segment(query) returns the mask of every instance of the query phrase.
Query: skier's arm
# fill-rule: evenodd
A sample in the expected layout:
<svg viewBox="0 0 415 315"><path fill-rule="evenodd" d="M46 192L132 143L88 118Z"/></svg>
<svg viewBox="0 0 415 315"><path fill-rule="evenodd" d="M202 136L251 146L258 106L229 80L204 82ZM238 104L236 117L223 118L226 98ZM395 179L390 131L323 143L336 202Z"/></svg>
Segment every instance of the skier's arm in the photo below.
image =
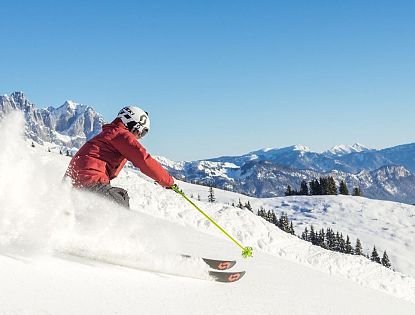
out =
<svg viewBox="0 0 415 315"><path fill-rule="evenodd" d="M136 140L133 136L126 133L121 133L116 136L112 141L113 146L128 160L131 161L134 166L139 168L143 173L153 179L161 185L165 187L170 187L174 184L174 180L162 166L148 154L144 147Z"/></svg>
<svg viewBox="0 0 415 315"><path fill-rule="evenodd" d="M114 174L112 174L110 179L112 179L118 176L118 175L126 163L127 161L127 159L124 159L120 164L116 170L115 170Z"/></svg>

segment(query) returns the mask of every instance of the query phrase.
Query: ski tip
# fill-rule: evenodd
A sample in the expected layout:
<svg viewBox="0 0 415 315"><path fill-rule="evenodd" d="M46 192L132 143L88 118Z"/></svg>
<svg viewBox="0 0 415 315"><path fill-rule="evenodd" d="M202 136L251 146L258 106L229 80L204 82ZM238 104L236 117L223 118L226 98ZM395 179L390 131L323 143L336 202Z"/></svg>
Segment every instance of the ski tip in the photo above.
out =
<svg viewBox="0 0 415 315"><path fill-rule="evenodd" d="M227 270L233 267L237 262L234 260L223 260L215 259L200 257L192 256L184 254L181 254L181 257L186 259L195 258L199 258L203 260L209 267L216 270L220 270L222 271Z"/></svg>
<svg viewBox="0 0 415 315"><path fill-rule="evenodd" d="M218 270L227 270L235 266L236 262L237 261L226 261L209 259L203 258L204 262L211 268Z"/></svg>
<svg viewBox="0 0 415 315"><path fill-rule="evenodd" d="M235 282L239 280L244 276L246 272L245 271L233 272L226 272L214 271L210 271L209 274L214 280L215 281L219 282L228 283Z"/></svg>

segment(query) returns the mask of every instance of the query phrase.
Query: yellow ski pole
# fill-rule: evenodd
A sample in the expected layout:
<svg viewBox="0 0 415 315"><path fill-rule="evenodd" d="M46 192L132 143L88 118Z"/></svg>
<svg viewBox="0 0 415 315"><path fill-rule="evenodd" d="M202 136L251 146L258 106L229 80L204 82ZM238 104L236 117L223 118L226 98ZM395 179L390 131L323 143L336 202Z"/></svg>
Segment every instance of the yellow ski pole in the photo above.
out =
<svg viewBox="0 0 415 315"><path fill-rule="evenodd" d="M179 194L186 200L196 209L201 213L213 224L223 233L239 247L242 249L242 257L245 258L252 257L253 255L253 251L252 247L244 247L228 233L217 223L195 204L181 191L179 189L177 185L174 185L170 188L174 191Z"/></svg>

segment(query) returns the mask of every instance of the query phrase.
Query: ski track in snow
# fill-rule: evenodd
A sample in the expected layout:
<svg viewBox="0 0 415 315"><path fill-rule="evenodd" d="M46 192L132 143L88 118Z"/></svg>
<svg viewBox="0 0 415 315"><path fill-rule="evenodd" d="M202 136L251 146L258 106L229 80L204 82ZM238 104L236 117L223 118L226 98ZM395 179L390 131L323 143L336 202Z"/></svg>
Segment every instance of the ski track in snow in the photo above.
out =
<svg viewBox="0 0 415 315"><path fill-rule="evenodd" d="M42 148L29 148L22 135L23 117L16 113L1 121L0 128L3 149L0 155L0 265L11 267L10 262L25 275L28 264L33 264L40 274L32 276L41 282L41 274L45 272L37 264L53 264L66 266L71 272L84 274L82 267L85 263L90 269L103 263L119 265L160 273L202 279L206 279L207 268L200 259L184 259L179 256L185 248L187 254L202 255L219 258L213 244L218 243L218 250L234 258L238 257L239 251L205 219L179 196L154 184L135 170L124 170L112 185L125 187L130 192L132 211L127 211L91 194L72 190L60 180L70 160L66 157L47 152ZM302 268L322 272L322 278L329 283L334 280L327 275L340 279L341 283L357 283L365 288L375 289L415 304L415 280L409 276L389 270L364 258L327 251L281 231L249 211L235 208L226 203L249 199L255 208L262 205L287 212L292 217L295 213L308 214L311 208L319 205L317 212L313 212L316 219L324 217L324 213L338 212L340 217L335 216L329 220L340 219L350 204L355 210L359 206L363 212L369 211L371 203L382 208L388 208L391 203L381 201L357 200L350 197L334 198L310 198L301 200L293 198L254 199L232 193L215 190L219 203L197 202L209 215L246 246L252 246L259 265L265 264L264 269L270 268L266 263L272 261L283 269L288 267L285 261L293 263L289 265L291 269L298 264ZM188 195L207 195L207 188L183 183L178 183ZM47 314L40 307L38 311L26 312L24 308L1 308L6 302L0 297L0 311L23 314ZM248 277L235 285L236 291L249 276L249 261L240 261L238 266L248 269ZM404 226L408 222L399 220L400 211L408 211L403 204L393 219ZM325 309L324 314L343 313L338 310ZM193 286L197 291L205 282ZM165 278L161 275L151 286ZM265 283L264 288L275 288ZM260 314L265 314L270 310L264 309ZM254 274L260 269L251 268ZM256 311L247 306L246 311ZM389 301L389 296L385 294L385 301ZM378 216L381 211L370 214ZM375 244L377 234L372 237ZM142 278L153 278L147 274ZM393 237L392 241L403 239ZM302 224L307 221L301 217ZM358 219L366 220L368 216ZM13 300L16 296L8 296Z"/></svg>

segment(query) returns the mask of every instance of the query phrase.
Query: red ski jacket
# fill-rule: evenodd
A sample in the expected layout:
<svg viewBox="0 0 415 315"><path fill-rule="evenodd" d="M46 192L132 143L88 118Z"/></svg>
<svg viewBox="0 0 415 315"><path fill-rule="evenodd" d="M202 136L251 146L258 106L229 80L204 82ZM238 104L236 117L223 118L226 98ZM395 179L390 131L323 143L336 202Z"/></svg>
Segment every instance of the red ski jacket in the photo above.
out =
<svg viewBox="0 0 415 315"><path fill-rule="evenodd" d="M118 117L112 123L104 125L101 133L85 143L71 160L65 175L71 178L72 182L75 187L87 187L97 183L107 184L112 179L117 176L127 161L131 161L134 166L138 168L146 175L150 177L164 187L170 187L174 184L174 180L162 166L147 153L145 149L125 126Z"/></svg>

